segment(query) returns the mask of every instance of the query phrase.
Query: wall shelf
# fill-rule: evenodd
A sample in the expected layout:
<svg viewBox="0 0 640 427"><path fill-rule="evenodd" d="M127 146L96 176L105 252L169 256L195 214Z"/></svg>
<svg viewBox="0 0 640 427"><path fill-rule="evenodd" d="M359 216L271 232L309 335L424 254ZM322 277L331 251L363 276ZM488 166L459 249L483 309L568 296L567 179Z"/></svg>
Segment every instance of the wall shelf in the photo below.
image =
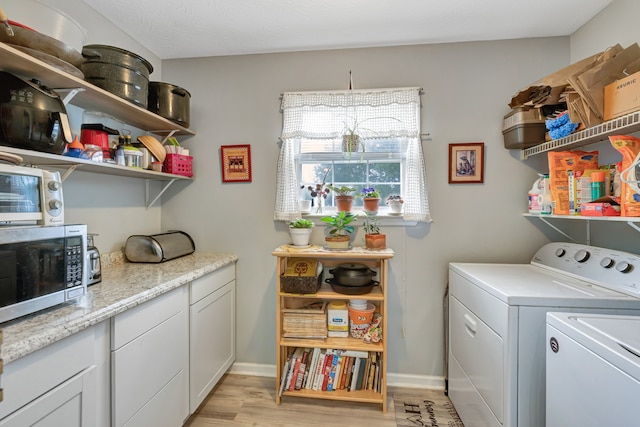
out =
<svg viewBox="0 0 640 427"><path fill-rule="evenodd" d="M173 131L179 135L196 135L194 132L152 112L137 106L132 103L114 95L92 84L60 70L31 56L0 42L0 69L28 80L35 78L48 87L54 89L63 89L67 92L72 89L79 89L68 102L84 109L102 112L138 128L147 130L156 134L165 134Z"/></svg>
<svg viewBox="0 0 640 427"><path fill-rule="evenodd" d="M623 133L634 133L640 131L640 111L639 111L620 117L611 120L587 129L572 134L566 137L555 140L545 142L535 146L521 150L521 159L524 160L531 156L541 154L550 151L575 149L581 147L606 140L611 135Z"/></svg>
<svg viewBox="0 0 640 427"><path fill-rule="evenodd" d="M640 233L640 226L637 224L640 223L640 217L602 216L604 217L592 216L568 215L544 215L526 213L522 216L534 218L537 218L548 226L569 239L574 242L578 241L547 220L552 219L559 219L579 221L585 222L586 228L586 244L590 245L590 229L591 221L618 222L624 222L636 231Z"/></svg>

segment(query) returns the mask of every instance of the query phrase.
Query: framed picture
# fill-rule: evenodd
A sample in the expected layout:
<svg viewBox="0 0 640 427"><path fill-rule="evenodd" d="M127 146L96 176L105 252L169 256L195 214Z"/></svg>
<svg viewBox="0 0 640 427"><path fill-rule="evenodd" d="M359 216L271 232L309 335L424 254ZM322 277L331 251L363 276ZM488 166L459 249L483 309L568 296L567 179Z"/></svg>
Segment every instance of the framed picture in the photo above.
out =
<svg viewBox="0 0 640 427"><path fill-rule="evenodd" d="M227 146L221 146L220 149L222 176L222 182L251 182L252 178L251 169L251 160L250 145L229 145Z"/></svg>
<svg viewBox="0 0 640 427"><path fill-rule="evenodd" d="M449 176L448 184L479 183L483 183L484 179L484 143L451 143L449 146L449 164L448 168Z"/></svg>

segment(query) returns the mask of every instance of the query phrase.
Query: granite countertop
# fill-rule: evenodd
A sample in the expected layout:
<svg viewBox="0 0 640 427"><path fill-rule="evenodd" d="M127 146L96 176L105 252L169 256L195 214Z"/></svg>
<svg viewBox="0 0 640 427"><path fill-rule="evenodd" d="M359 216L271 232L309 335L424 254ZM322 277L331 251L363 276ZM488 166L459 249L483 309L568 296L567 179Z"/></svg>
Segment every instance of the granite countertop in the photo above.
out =
<svg viewBox="0 0 640 427"><path fill-rule="evenodd" d="M196 253L166 262L154 264L140 263L131 263L123 260L122 254L104 254L101 258L103 266L102 271L102 281L89 287L87 294L72 302L53 307L0 325L3 339L0 350L0 356L5 364L25 356L55 342L105 320L209 273L238 260L237 254Z"/></svg>

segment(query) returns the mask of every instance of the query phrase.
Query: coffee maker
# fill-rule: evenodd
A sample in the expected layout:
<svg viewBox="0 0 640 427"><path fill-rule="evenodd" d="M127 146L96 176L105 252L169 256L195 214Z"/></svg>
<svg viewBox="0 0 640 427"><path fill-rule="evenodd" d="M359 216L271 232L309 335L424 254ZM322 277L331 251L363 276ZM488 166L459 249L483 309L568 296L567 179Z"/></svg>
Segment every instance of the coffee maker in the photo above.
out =
<svg viewBox="0 0 640 427"><path fill-rule="evenodd" d="M87 234L87 247L85 268L87 281L87 286L89 286L101 282L101 265L100 254L98 250L94 245L94 237L97 234Z"/></svg>

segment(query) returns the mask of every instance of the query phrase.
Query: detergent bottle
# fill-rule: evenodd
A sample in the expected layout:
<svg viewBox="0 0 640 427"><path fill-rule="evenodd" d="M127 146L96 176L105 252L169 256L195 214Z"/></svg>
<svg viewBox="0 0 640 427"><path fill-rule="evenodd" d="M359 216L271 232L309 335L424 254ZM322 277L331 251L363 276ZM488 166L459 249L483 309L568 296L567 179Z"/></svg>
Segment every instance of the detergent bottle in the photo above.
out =
<svg viewBox="0 0 640 427"><path fill-rule="evenodd" d="M528 209L530 214L541 214L541 203L542 197L541 197L544 187L544 174L538 174L539 178L534 182L531 189L528 193Z"/></svg>
<svg viewBox="0 0 640 427"><path fill-rule="evenodd" d="M542 191L539 202L540 206L540 214L545 215L549 215L553 213L553 202L551 193L550 184L549 174L543 174L542 177Z"/></svg>

